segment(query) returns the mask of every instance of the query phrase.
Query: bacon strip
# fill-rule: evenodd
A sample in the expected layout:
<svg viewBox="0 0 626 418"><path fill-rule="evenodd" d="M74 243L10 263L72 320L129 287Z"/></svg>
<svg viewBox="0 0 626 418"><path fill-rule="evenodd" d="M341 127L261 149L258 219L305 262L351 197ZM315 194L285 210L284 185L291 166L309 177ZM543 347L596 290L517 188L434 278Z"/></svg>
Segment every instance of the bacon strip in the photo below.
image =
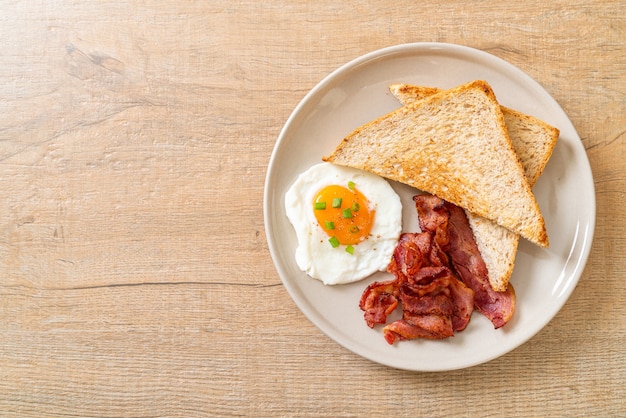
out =
<svg viewBox="0 0 626 418"><path fill-rule="evenodd" d="M402 234L387 270L394 275L394 280L372 283L363 292L359 306L364 312L364 318L368 326L373 327L378 324L386 324L388 316L401 304L403 311L403 318L383 327L384 337L389 344L402 340L419 338L430 339L442 339L450 337L467 327L474 308L483 314L498 328L506 324L513 314L515 305L515 294L511 284L505 292L495 292L489 284L487 269L477 246L464 210L433 195L414 196L420 227L423 232Z"/></svg>
<svg viewBox="0 0 626 418"><path fill-rule="evenodd" d="M456 278L452 270L446 267L424 267L421 272L425 272L419 282L414 284L406 283L401 286L400 297L403 309L403 319L392 323L383 328L384 336L388 343L392 344L396 341L415 338L442 339L453 336L455 332L464 330L470 319L474 304L473 291Z"/></svg>
<svg viewBox="0 0 626 418"><path fill-rule="evenodd" d="M365 321L370 327L386 323L388 315L395 310L400 302L403 309L403 318L384 327L383 334L388 343L392 344L396 341L415 338L442 339L452 336L454 332L463 330L470 320L474 302L473 291L461 282L450 267L448 258L435 241L435 234L428 232L402 234L387 270L396 276L393 281L375 282L367 287L360 300L360 307L364 312Z"/></svg>
<svg viewBox="0 0 626 418"><path fill-rule="evenodd" d="M453 336L453 331L451 318L438 315L420 315L404 314L404 318L386 326L383 330L385 340L390 344L392 344L397 341L420 338L429 339L442 339Z"/></svg>
<svg viewBox="0 0 626 418"><path fill-rule="evenodd" d="M447 257L433 244L433 235L429 233L403 233L399 240L387 270L395 276L395 280L382 282L372 282L365 290L362 295L359 306L364 312L365 321L369 327L373 327L377 324L386 324L387 317L397 308L401 285L409 281L413 283L420 280L423 265L449 265Z"/></svg>
<svg viewBox="0 0 626 418"><path fill-rule="evenodd" d="M362 294L359 306L364 312L364 318L368 326L372 328L377 324L385 324L388 316L395 310L398 305L399 286L396 280L382 282L374 282L369 285Z"/></svg>
<svg viewBox="0 0 626 418"><path fill-rule="evenodd" d="M450 248L450 254L455 268L466 285L475 291L475 308L488 318L493 324L496 329L505 325L512 318L515 308L516 296L512 285L510 283L504 292L496 292L491 286L488 279L488 271L475 242L471 228L463 209L449 203L445 203L451 214L449 222Z"/></svg>
<svg viewBox="0 0 626 418"><path fill-rule="evenodd" d="M513 315L516 301L514 289L510 284L505 292L497 292L492 289L488 279L488 271L476 244L470 225L463 209L433 195L420 195L414 197L421 229L435 233L437 242L448 242L441 247L449 256L454 267L463 282L474 291L474 302L475 308L489 319L496 329L506 324ZM445 222L441 219L446 217L446 213L448 218Z"/></svg>
<svg viewBox="0 0 626 418"><path fill-rule="evenodd" d="M446 254L435 241L433 232L423 232L421 233L403 233L400 238L399 241L387 270L393 274L403 282L418 277L423 267L440 266L450 267L449 259Z"/></svg>

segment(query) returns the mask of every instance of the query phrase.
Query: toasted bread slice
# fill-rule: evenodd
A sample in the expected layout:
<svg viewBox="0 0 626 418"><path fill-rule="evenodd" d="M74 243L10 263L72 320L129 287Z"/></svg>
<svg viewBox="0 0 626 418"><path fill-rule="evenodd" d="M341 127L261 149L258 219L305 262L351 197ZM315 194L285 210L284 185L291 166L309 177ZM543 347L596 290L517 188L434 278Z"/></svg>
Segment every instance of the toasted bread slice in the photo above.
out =
<svg viewBox="0 0 626 418"><path fill-rule="evenodd" d="M433 95L418 102L404 106L358 128L342 140L333 153L322 160L338 164L363 169L436 195L475 214L485 217L543 247L549 244L544 219L509 138L501 109L490 86L484 81L478 80Z"/></svg>
<svg viewBox="0 0 626 418"><path fill-rule="evenodd" d="M501 105L501 108L512 145L520 161L531 187L536 183L551 156L560 132L557 128L553 127L539 119ZM406 84L393 84L388 87L392 93L403 105L410 104L443 91L437 88L418 86Z"/></svg>
<svg viewBox="0 0 626 418"><path fill-rule="evenodd" d="M510 139L531 186L532 187L542 173L552 153L560 132L557 128L553 127L538 119L505 107L501 106ZM489 280L492 288L497 291L506 291L513 270L519 239L519 235L508 230L489 220L466 211L467 216L471 226L479 249L489 272ZM416 102L441 91L437 88L400 84L393 84L389 88L395 97L404 105Z"/></svg>

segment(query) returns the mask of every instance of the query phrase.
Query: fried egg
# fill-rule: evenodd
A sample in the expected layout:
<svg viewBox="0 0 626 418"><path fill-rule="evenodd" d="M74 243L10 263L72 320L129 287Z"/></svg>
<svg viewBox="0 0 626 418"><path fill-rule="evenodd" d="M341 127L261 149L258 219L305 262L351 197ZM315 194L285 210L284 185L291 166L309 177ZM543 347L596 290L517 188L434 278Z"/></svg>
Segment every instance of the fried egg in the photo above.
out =
<svg viewBox="0 0 626 418"><path fill-rule="evenodd" d="M361 280L378 271L384 271L390 261L402 229L402 205L399 197L387 181L376 175L360 170L327 163L320 163L310 168L299 176L284 196L287 217L295 229L298 243L295 252L296 263L302 271L328 285L349 283Z"/></svg>

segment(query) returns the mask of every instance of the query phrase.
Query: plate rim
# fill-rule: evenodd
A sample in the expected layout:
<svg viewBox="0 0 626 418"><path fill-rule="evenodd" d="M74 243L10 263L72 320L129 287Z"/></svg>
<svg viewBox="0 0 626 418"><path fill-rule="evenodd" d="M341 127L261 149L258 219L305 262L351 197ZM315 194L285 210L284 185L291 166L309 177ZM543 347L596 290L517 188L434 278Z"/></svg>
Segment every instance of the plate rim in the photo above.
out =
<svg viewBox="0 0 626 418"><path fill-rule="evenodd" d="M271 258L282 283L293 301L309 321L324 334L336 343L354 353L373 362L397 369L412 371L435 372L463 369L486 363L502 356L520 347L540 332L561 310L575 289L583 273L589 257L595 232L596 214L596 204L595 185L587 153L577 132L570 119L555 99L534 79L513 64L488 52L463 45L437 42L417 42L393 45L368 52L341 65L321 79L297 104L281 129L274 146L269 160L264 184L263 203L265 233ZM393 55L402 54L413 56L439 50L447 54L458 53L483 61L490 62L509 71L540 90L564 116L572 132L574 132L585 157L581 162L589 174L591 193L593 198L589 202L589 213L584 242L577 258L572 284L562 293L553 314L546 316L536 329L528 334L515 345L507 350L459 366L418 368L385 362L362 353L355 347L340 339L332 330L321 327L314 319L314 313L309 305L303 305L295 295L295 285L286 279L287 274L278 260L278 249L273 237L270 222L270 185L276 165L277 156L287 134L303 110L315 96L325 89L327 85L347 72L355 70L358 66Z"/></svg>

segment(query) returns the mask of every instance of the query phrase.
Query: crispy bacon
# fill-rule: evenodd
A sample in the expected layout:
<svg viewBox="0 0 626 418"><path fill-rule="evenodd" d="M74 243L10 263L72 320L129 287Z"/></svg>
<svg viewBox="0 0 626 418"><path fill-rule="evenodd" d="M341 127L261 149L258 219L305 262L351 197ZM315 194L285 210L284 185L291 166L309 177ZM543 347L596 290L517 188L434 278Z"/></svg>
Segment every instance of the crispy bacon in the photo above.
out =
<svg viewBox="0 0 626 418"><path fill-rule="evenodd" d="M508 289L504 292L497 292L492 289L488 279L488 271L477 246L468 220L463 209L433 195L420 195L414 197L421 229L434 233L438 242L448 241L442 247L450 258L453 266L463 282L474 291L474 304L476 309L487 317L493 324L495 328L501 327L507 323L513 315L515 304L515 295L513 287L509 284ZM441 220L447 215L446 222ZM442 231L444 223L446 231Z"/></svg>
<svg viewBox="0 0 626 418"><path fill-rule="evenodd" d="M421 233L402 233L387 270L395 276L393 280L371 283L362 294L359 307L364 311L364 317L368 326L373 327L377 324L386 324L388 316L401 304L403 312L402 318L383 327L384 337L389 344L402 340L419 338L430 339L442 339L450 337L467 327L474 308L483 314L498 328L506 324L513 314L515 303L515 294L511 285L505 292L494 292L488 281L487 269L478 249L470 226L463 209L432 195L414 196Z"/></svg>
<svg viewBox="0 0 626 418"><path fill-rule="evenodd" d="M403 233L400 237L387 270L391 273L395 275L397 280L402 283L410 279L409 278L418 273L424 263L425 255L429 253L430 249L430 240L428 236L421 236L415 233Z"/></svg>
<svg viewBox="0 0 626 418"><path fill-rule="evenodd" d="M461 281L455 278L457 280L450 280L450 287L452 298L454 302L454 310L452 318L453 328L456 331L463 331L467 326L471 318L471 315L474 309L475 301L475 292Z"/></svg>
<svg viewBox="0 0 626 418"><path fill-rule="evenodd" d="M418 195L413 197L417 209L419 225L421 230L431 232L435 234L435 240L440 247L445 250L449 245L448 223L450 215L444 200L432 195Z"/></svg>
<svg viewBox="0 0 626 418"><path fill-rule="evenodd" d="M488 318L493 324L496 329L505 325L511 318L514 312L516 297L513 287L510 283L504 292L496 292L491 286L488 279L488 272L477 246L470 226L466 216L464 210L452 204L446 203L451 215L449 222L450 248L449 253L454 266L464 283L475 291L475 308Z"/></svg>
<svg viewBox="0 0 626 418"><path fill-rule="evenodd" d="M433 233L429 232L421 233L403 233L400 238L390 263L387 269L390 273L394 274L401 283L410 280L416 281L423 267L440 266L450 266L449 261L447 256L435 242Z"/></svg>
<svg viewBox="0 0 626 418"><path fill-rule="evenodd" d="M398 300L399 286L396 280L382 282L374 282L370 284L362 294L359 306L364 312L364 318L368 326L372 328L377 324L382 324L386 323L387 317L395 310L398 305Z"/></svg>
<svg viewBox="0 0 626 418"><path fill-rule="evenodd" d="M418 315L434 314L439 315L452 316L454 309L450 293L448 277L447 276L433 280L427 284L406 284L401 287L400 298L404 312L409 312Z"/></svg>
<svg viewBox="0 0 626 418"><path fill-rule="evenodd" d="M401 287L399 296L405 313L417 315L430 315L434 314L450 318L452 330L456 332L464 330L469 322L473 311L474 299L474 292L457 279L452 270L446 267L424 267L421 272L420 280L414 284L406 284Z"/></svg>
<svg viewBox="0 0 626 418"><path fill-rule="evenodd" d="M401 285L407 282L414 283L419 281L428 271L422 266L443 265L449 266L448 260L444 253L433 243L433 233L403 233L400 238L387 270L395 276L395 280L382 282L373 282L365 290L362 295L359 306L364 312L365 321L369 327L373 327L377 324L386 324L387 317L397 308Z"/></svg>
<svg viewBox="0 0 626 418"><path fill-rule="evenodd" d="M452 336L455 331L463 330L469 322L473 308L473 292L460 281L450 267L448 258L435 241L435 234L431 232L402 234L388 268L395 276L395 280L371 283L363 293L360 302L360 307L364 312L365 321L370 327L386 323L388 317L401 302L403 310L403 318L384 327L383 332L388 343L392 344L396 341L415 338L442 339Z"/></svg>
<svg viewBox="0 0 626 418"><path fill-rule="evenodd" d="M437 315L415 315L405 313L403 319L394 322L383 328L384 339L390 344L392 344L397 341L420 338L429 339L442 339L453 336L452 320L448 317Z"/></svg>

